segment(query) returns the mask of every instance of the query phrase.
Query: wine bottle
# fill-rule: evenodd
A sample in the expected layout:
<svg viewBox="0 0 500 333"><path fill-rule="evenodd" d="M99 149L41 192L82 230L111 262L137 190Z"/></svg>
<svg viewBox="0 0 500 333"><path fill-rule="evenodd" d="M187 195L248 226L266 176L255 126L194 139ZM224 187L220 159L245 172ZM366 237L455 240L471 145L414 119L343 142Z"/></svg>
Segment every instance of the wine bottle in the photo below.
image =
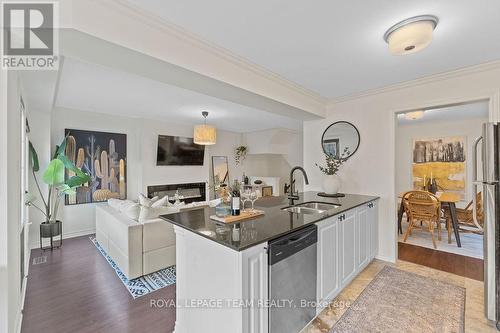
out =
<svg viewBox="0 0 500 333"><path fill-rule="evenodd" d="M236 216L240 215L240 193L238 189L234 189L232 193L231 202L231 214L232 216Z"/></svg>
<svg viewBox="0 0 500 333"><path fill-rule="evenodd" d="M429 181L428 187L428 191L434 194L436 194L437 190L438 190L437 185L437 184L434 178L431 178Z"/></svg>
<svg viewBox="0 0 500 333"><path fill-rule="evenodd" d="M241 228L239 224L240 223L235 223L233 227L231 240L233 245L238 246L240 245L241 235Z"/></svg>

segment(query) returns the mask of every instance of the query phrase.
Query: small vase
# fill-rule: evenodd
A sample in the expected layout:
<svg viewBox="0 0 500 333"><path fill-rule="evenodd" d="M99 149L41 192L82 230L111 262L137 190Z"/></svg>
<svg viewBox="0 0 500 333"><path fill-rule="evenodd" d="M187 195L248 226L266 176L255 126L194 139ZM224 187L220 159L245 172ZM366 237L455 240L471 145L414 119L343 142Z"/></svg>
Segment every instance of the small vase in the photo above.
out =
<svg viewBox="0 0 500 333"><path fill-rule="evenodd" d="M223 218L227 217L227 216L231 215L231 206L225 202L223 201L215 207L216 216Z"/></svg>
<svg viewBox="0 0 500 333"><path fill-rule="evenodd" d="M327 175L323 183L323 188L325 193L328 194L337 194L340 188L341 183L339 177L336 175Z"/></svg>

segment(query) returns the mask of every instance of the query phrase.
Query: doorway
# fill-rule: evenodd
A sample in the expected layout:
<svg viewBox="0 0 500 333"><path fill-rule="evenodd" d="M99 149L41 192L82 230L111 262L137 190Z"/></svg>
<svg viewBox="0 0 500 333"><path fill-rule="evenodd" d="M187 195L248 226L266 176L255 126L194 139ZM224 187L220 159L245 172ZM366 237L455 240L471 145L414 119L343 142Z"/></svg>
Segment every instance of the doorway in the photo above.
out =
<svg viewBox="0 0 500 333"><path fill-rule="evenodd" d="M395 157L396 191L398 198L398 215L402 216L397 238L398 254L399 259L416 263L483 281L484 275L481 191L473 186L474 172L474 143L482 132L482 124L489 121L489 101L474 102L405 112L396 114L396 150ZM430 193L429 197L438 199L439 210L436 214L434 223L418 216L418 211L414 211L413 220L410 207L402 204L402 195L415 190ZM416 193L412 200L412 209L423 209L418 205Z"/></svg>

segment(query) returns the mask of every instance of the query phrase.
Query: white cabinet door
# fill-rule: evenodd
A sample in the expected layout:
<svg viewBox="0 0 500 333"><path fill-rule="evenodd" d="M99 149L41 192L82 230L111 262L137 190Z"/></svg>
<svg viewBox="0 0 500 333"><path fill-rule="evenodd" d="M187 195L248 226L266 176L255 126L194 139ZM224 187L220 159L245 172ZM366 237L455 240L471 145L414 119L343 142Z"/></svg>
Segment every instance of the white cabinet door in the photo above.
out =
<svg viewBox="0 0 500 333"><path fill-rule="evenodd" d="M355 276L357 267L356 264L356 210L353 209L344 213L340 214L339 218L340 232L340 241L341 247L339 253L340 253L339 257L341 277L341 286L344 287Z"/></svg>
<svg viewBox="0 0 500 333"><path fill-rule="evenodd" d="M260 306L257 304L265 304L265 301L268 300L268 266L267 243L253 247L242 252L243 280L243 300L253 302L254 306L243 307L243 333L268 333L268 309L264 306Z"/></svg>
<svg viewBox="0 0 500 333"><path fill-rule="evenodd" d="M370 243L370 261L377 255L378 251L378 243L379 239L378 234L378 201L373 201L368 204L368 219L370 234L369 233Z"/></svg>
<svg viewBox="0 0 500 333"><path fill-rule="evenodd" d="M357 252L356 261L357 269L360 270L366 266L369 261L370 240L369 207L367 203L357 209L356 228L356 244Z"/></svg>
<svg viewBox="0 0 500 333"><path fill-rule="evenodd" d="M318 272L317 281L318 301L321 303L320 306L325 303L324 301L329 301L333 299L340 289L339 276L339 264L338 266L339 248L338 233L339 226L337 217L332 217L317 224L318 226L318 251L317 260Z"/></svg>

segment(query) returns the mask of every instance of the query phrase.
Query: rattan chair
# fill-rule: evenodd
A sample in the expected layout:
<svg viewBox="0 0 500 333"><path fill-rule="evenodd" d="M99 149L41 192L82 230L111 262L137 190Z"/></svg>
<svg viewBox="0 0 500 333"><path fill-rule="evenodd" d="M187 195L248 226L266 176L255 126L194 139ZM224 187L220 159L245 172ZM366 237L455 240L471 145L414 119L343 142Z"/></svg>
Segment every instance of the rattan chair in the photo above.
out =
<svg viewBox="0 0 500 333"><path fill-rule="evenodd" d="M427 229L431 234L433 244L434 248L437 248L434 233L435 226L438 230L438 240L441 240L441 225L440 220L441 204L438 198L429 192L423 191L412 191L405 193L402 199L405 206L405 209L409 219L409 224L404 237L403 242L406 242L408 237L414 228L419 228L423 230Z"/></svg>
<svg viewBox="0 0 500 333"><path fill-rule="evenodd" d="M456 213L457 219L459 226L459 231L464 232L470 232L483 235L484 217L483 202L482 197L482 193L480 192L476 194L476 200L477 222L474 219L473 205L474 203L473 201L469 202L465 208L456 208ZM452 228L451 217L449 209L447 206L443 207L444 215L446 222L446 226L448 233L448 243L451 243L451 236Z"/></svg>

